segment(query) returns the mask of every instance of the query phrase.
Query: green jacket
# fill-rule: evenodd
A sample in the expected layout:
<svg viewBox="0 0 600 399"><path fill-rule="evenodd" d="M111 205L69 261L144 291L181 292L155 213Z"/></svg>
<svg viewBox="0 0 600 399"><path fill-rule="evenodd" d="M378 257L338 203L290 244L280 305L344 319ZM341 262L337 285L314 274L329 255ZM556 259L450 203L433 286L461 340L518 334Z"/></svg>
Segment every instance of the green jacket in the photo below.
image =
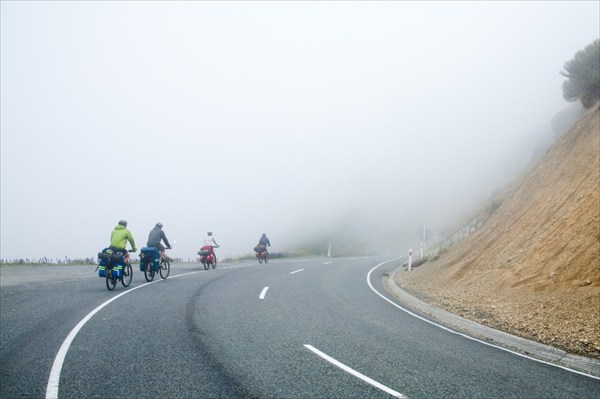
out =
<svg viewBox="0 0 600 399"><path fill-rule="evenodd" d="M111 234L111 242L110 246L119 249L126 249L127 240L131 245L132 252L136 252L136 248L134 240L132 234L125 227L121 225L117 225Z"/></svg>

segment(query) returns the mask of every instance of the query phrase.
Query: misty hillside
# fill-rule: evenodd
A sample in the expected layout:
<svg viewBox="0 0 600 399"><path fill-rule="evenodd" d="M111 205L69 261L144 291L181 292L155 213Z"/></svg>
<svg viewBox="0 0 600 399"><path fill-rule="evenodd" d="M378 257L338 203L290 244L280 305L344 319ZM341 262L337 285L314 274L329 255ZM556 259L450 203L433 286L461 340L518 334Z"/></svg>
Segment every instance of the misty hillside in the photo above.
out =
<svg viewBox="0 0 600 399"><path fill-rule="evenodd" d="M582 115L566 134L558 139L535 166L519 181L477 231L443 253L434 261L428 262L411 272L397 273L398 284L420 293L436 304L462 314L468 318L573 352L600 358L600 104L597 104Z"/></svg>

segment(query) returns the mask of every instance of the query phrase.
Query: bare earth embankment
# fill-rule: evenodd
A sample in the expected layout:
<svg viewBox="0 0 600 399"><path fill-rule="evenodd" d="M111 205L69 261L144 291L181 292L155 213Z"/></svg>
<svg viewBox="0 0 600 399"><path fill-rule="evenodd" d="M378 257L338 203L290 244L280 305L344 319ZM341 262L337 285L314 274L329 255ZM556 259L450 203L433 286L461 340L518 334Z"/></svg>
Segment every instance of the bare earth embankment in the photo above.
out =
<svg viewBox="0 0 600 399"><path fill-rule="evenodd" d="M560 348L570 353L600 359L600 104L596 104L593 108L585 112L575 125L553 145L540 162L515 186L497 209L477 231L433 260L410 271L400 271L394 275L398 286L431 304L477 322L512 334Z"/></svg>

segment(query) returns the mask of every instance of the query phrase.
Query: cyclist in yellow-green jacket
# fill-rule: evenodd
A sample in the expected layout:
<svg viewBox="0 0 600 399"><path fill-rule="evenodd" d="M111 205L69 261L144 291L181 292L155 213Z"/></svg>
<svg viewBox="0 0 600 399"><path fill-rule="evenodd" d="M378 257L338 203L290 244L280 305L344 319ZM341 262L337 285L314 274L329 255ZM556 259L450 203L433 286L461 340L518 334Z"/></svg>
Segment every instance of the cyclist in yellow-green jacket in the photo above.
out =
<svg viewBox="0 0 600 399"><path fill-rule="evenodd" d="M133 252L136 252L135 242L131 233L127 228L127 221L121 220L111 233L111 238L110 249L116 252L122 252L124 255L124 259L125 263L129 263L129 253L126 248L127 241L129 241Z"/></svg>

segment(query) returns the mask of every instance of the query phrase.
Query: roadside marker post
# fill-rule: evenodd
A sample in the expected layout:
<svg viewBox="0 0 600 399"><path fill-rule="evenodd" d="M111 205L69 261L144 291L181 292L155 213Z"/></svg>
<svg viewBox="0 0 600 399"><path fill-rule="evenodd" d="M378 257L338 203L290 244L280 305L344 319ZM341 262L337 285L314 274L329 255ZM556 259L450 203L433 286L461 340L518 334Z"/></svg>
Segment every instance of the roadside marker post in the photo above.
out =
<svg viewBox="0 0 600 399"><path fill-rule="evenodd" d="M412 261L412 248L409 249L408 266L408 271L409 271L413 270L411 269Z"/></svg>

